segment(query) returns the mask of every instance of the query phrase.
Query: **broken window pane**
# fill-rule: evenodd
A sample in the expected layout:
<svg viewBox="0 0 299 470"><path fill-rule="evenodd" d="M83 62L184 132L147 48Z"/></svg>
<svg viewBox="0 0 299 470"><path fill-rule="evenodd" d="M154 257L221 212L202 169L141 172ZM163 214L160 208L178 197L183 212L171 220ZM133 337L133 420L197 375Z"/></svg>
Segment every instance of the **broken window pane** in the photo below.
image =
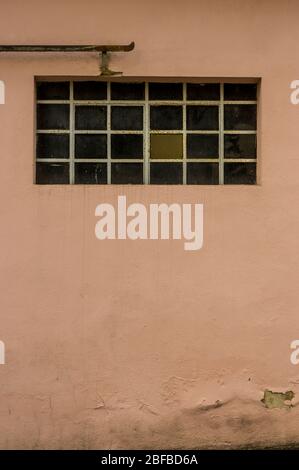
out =
<svg viewBox="0 0 299 470"><path fill-rule="evenodd" d="M50 129L57 130L64 130L69 129L69 106L66 104L37 104L37 129L42 130Z"/></svg>
<svg viewBox="0 0 299 470"><path fill-rule="evenodd" d="M224 105L224 130L256 130L256 105L249 105Z"/></svg>
<svg viewBox="0 0 299 470"><path fill-rule="evenodd" d="M111 158L137 158L143 159L143 135L123 134L111 134Z"/></svg>
<svg viewBox="0 0 299 470"><path fill-rule="evenodd" d="M224 163L224 184L256 184L256 163L241 163L235 162L233 163Z"/></svg>
<svg viewBox="0 0 299 470"><path fill-rule="evenodd" d="M36 162L36 184L69 184L69 163L52 163Z"/></svg>
<svg viewBox="0 0 299 470"><path fill-rule="evenodd" d="M220 84L208 83L189 83L191 84L187 84L187 100L200 100L198 101L205 100L219 100L220 98Z"/></svg>
<svg viewBox="0 0 299 470"><path fill-rule="evenodd" d="M150 163L150 183L153 184L183 184L183 165L179 163Z"/></svg>
<svg viewBox="0 0 299 470"><path fill-rule="evenodd" d="M75 158L107 158L107 136L100 134L75 134Z"/></svg>
<svg viewBox="0 0 299 470"><path fill-rule="evenodd" d="M198 185L200 184L215 185L219 184L219 167L218 163L207 163L205 162L201 163L197 163L187 163L187 184L193 184Z"/></svg>
<svg viewBox="0 0 299 470"><path fill-rule="evenodd" d="M36 149L36 154L37 158L62 158L69 159L69 134L37 134Z"/></svg>
<svg viewBox="0 0 299 470"><path fill-rule="evenodd" d="M119 82L115 83L111 82L111 100L144 100L145 96L145 83L121 83Z"/></svg>
<svg viewBox="0 0 299 470"><path fill-rule="evenodd" d="M194 105L187 106L187 130L218 130L219 126L219 119L218 106L209 106L201 105L197 106Z"/></svg>
<svg viewBox="0 0 299 470"><path fill-rule="evenodd" d="M245 101L252 100L256 100L257 96L257 85L255 84L224 84L224 100L232 101L234 100Z"/></svg>
<svg viewBox="0 0 299 470"><path fill-rule="evenodd" d="M74 100L107 100L107 83L103 82L95 81L78 81L74 83Z"/></svg>
<svg viewBox="0 0 299 470"><path fill-rule="evenodd" d="M107 110L106 106L89 106L81 105L75 107L75 126L76 130L105 130L107 125Z"/></svg>
<svg viewBox="0 0 299 470"><path fill-rule="evenodd" d="M111 130L143 130L143 106L113 106L111 109Z"/></svg>
<svg viewBox="0 0 299 470"><path fill-rule="evenodd" d="M179 159L183 158L183 138L182 134L152 134L150 140L150 157L153 159Z"/></svg>
<svg viewBox="0 0 299 470"><path fill-rule="evenodd" d="M150 106L150 125L152 130L178 130L182 129L182 119L183 115L182 106Z"/></svg>
<svg viewBox="0 0 299 470"><path fill-rule="evenodd" d="M36 90L37 90L37 100L69 100L70 96L70 86L69 82L38 82Z"/></svg>
<svg viewBox="0 0 299 470"><path fill-rule="evenodd" d="M192 134L187 134L187 158L218 158L219 154L218 148L219 146L219 139L218 135Z"/></svg>
<svg viewBox="0 0 299 470"><path fill-rule="evenodd" d="M107 184L107 165L104 163L75 163L75 184Z"/></svg>
<svg viewBox="0 0 299 470"><path fill-rule="evenodd" d="M112 184L143 184L143 163L112 163L111 168L111 180Z"/></svg>
<svg viewBox="0 0 299 470"><path fill-rule="evenodd" d="M224 154L225 158L256 158L256 134L224 134Z"/></svg>
<svg viewBox="0 0 299 470"><path fill-rule="evenodd" d="M182 100L183 96L183 88L181 83L149 83L149 100Z"/></svg>

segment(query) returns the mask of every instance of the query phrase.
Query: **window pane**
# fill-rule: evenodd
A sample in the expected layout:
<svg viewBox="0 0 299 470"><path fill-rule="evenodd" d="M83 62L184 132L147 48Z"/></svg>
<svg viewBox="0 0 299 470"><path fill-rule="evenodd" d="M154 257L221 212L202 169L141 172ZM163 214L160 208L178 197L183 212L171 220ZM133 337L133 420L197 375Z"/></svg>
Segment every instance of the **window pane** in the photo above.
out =
<svg viewBox="0 0 299 470"><path fill-rule="evenodd" d="M150 184L183 184L183 168L182 164L176 163L150 163Z"/></svg>
<svg viewBox="0 0 299 470"><path fill-rule="evenodd" d="M188 134L187 137L187 158L199 158L203 157L210 158L218 158L219 154L218 148L219 146L219 139L218 135L206 135L202 134L198 135L194 134Z"/></svg>
<svg viewBox="0 0 299 470"><path fill-rule="evenodd" d="M191 184L200 185L200 184L215 185L219 184L219 167L218 163L208 163L205 162L201 163L187 163L187 184Z"/></svg>
<svg viewBox="0 0 299 470"><path fill-rule="evenodd" d="M256 163L239 163L224 163L224 184L256 184Z"/></svg>
<svg viewBox="0 0 299 470"><path fill-rule="evenodd" d="M143 184L143 163L112 163L111 168L111 180L112 184Z"/></svg>
<svg viewBox="0 0 299 470"><path fill-rule="evenodd" d="M224 105L224 130L256 130L256 105Z"/></svg>
<svg viewBox="0 0 299 470"><path fill-rule="evenodd" d="M37 129L41 130L45 129L62 130L69 129L69 106L64 104L37 104Z"/></svg>
<svg viewBox="0 0 299 470"><path fill-rule="evenodd" d="M256 158L256 134L224 134L224 154L225 158Z"/></svg>
<svg viewBox="0 0 299 470"><path fill-rule="evenodd" d="M187 106L187 130L218 130L219 126L219 119L218 106L203 106L205 105L197 106Z"/></svg>
<svg viewBox="0 0 299 470"><path fill-rule="evenodd" d="M143 100L145 97L145 83L111 83L111 100Z"/></svg>
<svg viewBox="0 0 299 470"><path fill-rule="evenodd" d="M69 163L36 163L36 184L69 184Z"/></svg>
<svg viewBox="0 0 299 470"><path fill-rule="evenodd" d="M111 134L111 158L143 158L143 135L137 135L127 134L129 135L121 134Z"/></svg>
<svg viewBox="0 0 299 470"><path fill-rule="evenodd" d="M151 106L150 111L150 124L152 130L177 130L182 129L182 117L183 115L181 106Z"/></svg>
<svg viewBox="0 0 299 470"><path fill-rule="evenodd" d="M79 81L74 83L74 100L107 100L107 85L105 82L93 81Z"/></svg>
<svg viewBox="0 0 299 470"><path fill-rule="evenodd" d="M37 100L68 100L70 97L70 86L69 82L37 82Z"/></svg>
<svg viewBox="0 0 299 470"><path fill-rule="evenodd" d="M237 100L241 100L239 101L246 100L244 101L251 100L256 100L257 94L257 85L255 84L224 84L224 100L230 100L228 101Z"/></svg>
<svg viewBox="0 0 299 470"><path fill-rule="evenodd" d="M220 85L211 83L209 84L205 83L201 83L195 84L187 84L187 99L190 100L219 100L220 98Z"/></svg>
<svg viewBox="0 0 299 470"><path fill-rule="evenodd" d="M149 83L149 100L182 100L183 96L182 85L181 83Z"/></svg>
<svg viewBox="0 0 299 470"><path fill-rule="evenodd" d="M181 159L183 156L183 136L180 134L152 134L150 141L150 157L153 159Z"/></svg>
<svg viewBox="0 0 299 470"><path fill-rule="evenodd" d="M104 163L75 163L75 184L107 184L107 165Z"/></svg>
<svg viewBox="0 0 299 470"><path fill-rule="evenodd" d="M77 134L75 137L75 158L107 158L107 135L91 134Z"/></svg>
<svg viewBox="0 0 299 470"><path fill-rule="evenodd" d="M107 110L106 106L75 106L75 126L76 130L106 130L107 124Z"/></svg>
<svg viewBox="0 0 299 470"><path fill-rule="evenodd" d="M36 158L69 158L69 134L38 134L36 144Z"/></svg>
<svg viewBox="0 0 299 470"><path fill-rule="evenodd" d="M143 107L139 106L113 106L111 109L111 130L143 130Z"/></svg>

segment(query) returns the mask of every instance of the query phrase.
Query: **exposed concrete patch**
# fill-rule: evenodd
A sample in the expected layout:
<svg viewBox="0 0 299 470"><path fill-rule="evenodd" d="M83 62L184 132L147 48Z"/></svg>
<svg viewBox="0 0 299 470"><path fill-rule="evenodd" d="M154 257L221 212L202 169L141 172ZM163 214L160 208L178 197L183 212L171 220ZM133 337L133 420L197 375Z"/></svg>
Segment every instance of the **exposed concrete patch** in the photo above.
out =
<svg viewBox="0 0 299 470"><path fill-rule="evenodd" d="M276 408L289 408L293 406L291 402L295 395L293 391L288 391L284 393L280 392L273 392L270 390L265 389L264 394L264 398L261 400L267 408L271 409Z"/></svg>

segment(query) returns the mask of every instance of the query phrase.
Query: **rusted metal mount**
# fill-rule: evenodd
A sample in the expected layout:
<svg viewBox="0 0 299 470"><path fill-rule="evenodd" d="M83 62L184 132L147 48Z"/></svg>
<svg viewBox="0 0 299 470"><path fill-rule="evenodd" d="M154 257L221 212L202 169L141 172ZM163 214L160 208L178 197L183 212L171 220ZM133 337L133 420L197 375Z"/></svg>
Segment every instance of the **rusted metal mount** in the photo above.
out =
<svg viewBox="0 0 299 470"><path fill-rule="evenodd" d="M0 53L3 52L95 52L100 53L100 71L102 76L121 75L122 72L113 71L109 69L109 52L128 52L133 50L135 46L134 42L129 43L131 44L125 45L0 45Z"/></svg>

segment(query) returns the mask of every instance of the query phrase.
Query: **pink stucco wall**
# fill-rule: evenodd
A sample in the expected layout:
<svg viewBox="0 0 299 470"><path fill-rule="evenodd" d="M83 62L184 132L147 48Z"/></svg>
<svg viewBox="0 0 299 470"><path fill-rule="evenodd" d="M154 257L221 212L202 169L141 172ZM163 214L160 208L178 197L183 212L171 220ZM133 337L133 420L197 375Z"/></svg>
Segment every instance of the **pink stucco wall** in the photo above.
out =
<svg viewBox="0 0 299 470"><path fill-rule="evenodd" d="M267 409L261 401L265 389L299 393L299 368L290 363L290 342L299 336L299 215L299 167L298 148L299 108L290 103L290 82L299 78L299 2L295 0L150 0L75 0L29 1L0 0L0 44L13 44L136 43L135 51L114 56L111 66L124 71L126 77L261 77L259 112L259 186L157 186L33 186L34 164L34 76L92 76L98 74L98 61L94 55L1 55L0 60L0 79L6 84L6 104L0 106L0 149L1 279L0 338L6 345L6 365L0 365L0 448L179 448L285 444L299 440L299 407ZM204 203L204 247L201 251L185 252L180 241L98 241L94 234L96 204L103 202L115 203L119 194L127 195L128 202Z"/></svg>

